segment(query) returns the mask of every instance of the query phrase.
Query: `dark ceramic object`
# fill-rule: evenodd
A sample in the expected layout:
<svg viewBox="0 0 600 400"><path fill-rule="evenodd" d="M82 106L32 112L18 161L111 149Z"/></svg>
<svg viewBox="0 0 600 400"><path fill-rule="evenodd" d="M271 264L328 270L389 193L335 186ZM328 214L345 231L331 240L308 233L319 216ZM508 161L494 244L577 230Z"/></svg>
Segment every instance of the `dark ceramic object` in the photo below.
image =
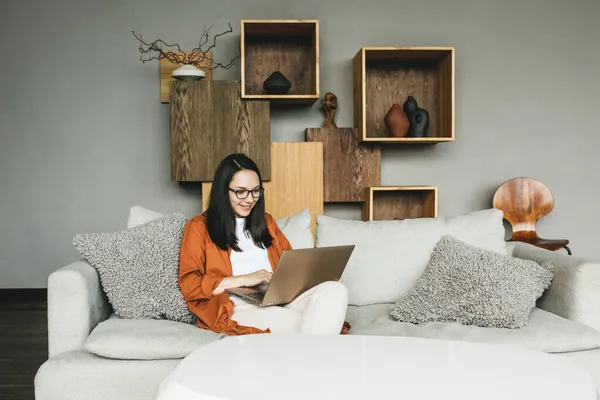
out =
<svg viewBox="0 0 600 400"><path fill-rule="evenodd" d="M417 103L413 96L408 96L407 100L404 102L403 107L405 113L408 119L410 125L408 130L405 137L425 137L429 126L429 115L427 111L421 108L419 108Z"/></svg>
<svg viewBox="0 0 600 400"><path fill-rule="evenodd" d="M291 86L291 82L279 71L275 71L264 81L263 86L264 90L269 94L285 94L290 90Z"/></svg>

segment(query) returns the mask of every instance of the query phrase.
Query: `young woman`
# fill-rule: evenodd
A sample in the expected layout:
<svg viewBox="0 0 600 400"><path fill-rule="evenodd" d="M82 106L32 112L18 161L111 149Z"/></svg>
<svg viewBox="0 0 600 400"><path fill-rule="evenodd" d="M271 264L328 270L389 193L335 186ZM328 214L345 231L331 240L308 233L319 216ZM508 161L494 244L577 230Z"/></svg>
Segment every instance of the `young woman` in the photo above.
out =
<svg viewBox="0 0 600 400"><path fill-rule="evenodd" d="M344 320L348 303L348 291L341 282L326 282L311 289L301 295L291 303L284 306L260 307L228 294L227 289L237 287L250 287L269 282L283 250L291 249L291 245L270 214L265 212L264 190L261 175L255 163L244 154L232 154L222 160L217 169L213 181L208 209L188 222L185 228L181 247L179 281L182 292L190 309L198 318L198 326L212 331L232 335L260 333L296 332L319 334L339 334L345 325Z"/></svg>

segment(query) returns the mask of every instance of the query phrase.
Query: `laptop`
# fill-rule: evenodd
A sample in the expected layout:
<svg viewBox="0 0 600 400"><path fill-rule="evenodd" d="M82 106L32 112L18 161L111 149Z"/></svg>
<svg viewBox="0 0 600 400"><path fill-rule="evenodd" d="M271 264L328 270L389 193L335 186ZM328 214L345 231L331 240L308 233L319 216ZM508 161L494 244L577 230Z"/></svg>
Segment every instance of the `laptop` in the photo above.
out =
<svg viewBox="0 0 600 400"><path fill-rule="evenodd" d="M356 245L342 245L325 247L287 250L283 251L275 270L268 285L264 284L252 287L243 287L227 289L228 293L235 295L249 302L263 307L288 304L306 291L326 281L339 281L350 257Z"/></svg>

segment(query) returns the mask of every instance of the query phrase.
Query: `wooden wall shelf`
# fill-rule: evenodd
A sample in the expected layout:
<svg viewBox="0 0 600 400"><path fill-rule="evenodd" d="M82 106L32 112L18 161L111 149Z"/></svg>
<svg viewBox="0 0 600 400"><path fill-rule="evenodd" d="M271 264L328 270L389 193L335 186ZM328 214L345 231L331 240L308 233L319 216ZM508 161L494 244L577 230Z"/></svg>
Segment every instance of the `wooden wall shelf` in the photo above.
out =
<svg viewBox="0 0 600 400"><path fill-rule="evenodd" d="M455 136L454 130L455 98L455 60L453 47L363 47L354 58L354 114L355 126L359 128L358 133L360 141L388 143L436 143L453 141ZM401 106L408 96L413 96L420 107L426 109L431 117L427 137L423 138L397 138L389 136L384 120L386 114L395 102Z"/></svg>
<svg viewBox="0 0 600 400"><path fill-rule="evenodd" d="M394 187L372 187L364 189L364 199L362 217L362 221L387 220L405 219L416 218L437 218L438 208L437 186L396 186Z"/></svg>
<svg viewBox="0 0 600 400"><path fill-rule="evenodd" d="M170 99L170 82L177 80L172 77L172 72L184 64L177 64L173 63L167 59L164 58L160 60L160 93L161 103L169 103ZM199 69L203 70L207 76L202 80L211 80L212 53L207 51L206 58L200 63ZM189 55L192 51L182 51L183 54Z"/></svg>
<svg viewBox="0 0 600 400"><path fill-rule="evenodd" d="M305 130L306 141L323 143L324 202L362 202L364 187L380 186L380 173L381 151L380 146L368 143L362 144L356 138L356 128L309 128Z"/></svg>
<svg viewBox="0 0 600 400"><path fill-rule="evenodd" d="M175 181L212 181L217 167L221 160L229 154L240 152L245 153L257 163L264 180L269 180L271 176L270 107L267 101L240 99L240 81L211 81L203 80L194 82L174 81L170 83L170 120L171 178Z"/></svg>
<svg viewBox="0 0 600 400"><path fill-rule="evenodd" d="M319 20L241 20L241 65L242 99L264 99L276 103L291 103L312 104L319 99ZM280 71L291 83L291 87L288 93L280 95L268 94L263 88L263 83L274 71Z"/></svg>

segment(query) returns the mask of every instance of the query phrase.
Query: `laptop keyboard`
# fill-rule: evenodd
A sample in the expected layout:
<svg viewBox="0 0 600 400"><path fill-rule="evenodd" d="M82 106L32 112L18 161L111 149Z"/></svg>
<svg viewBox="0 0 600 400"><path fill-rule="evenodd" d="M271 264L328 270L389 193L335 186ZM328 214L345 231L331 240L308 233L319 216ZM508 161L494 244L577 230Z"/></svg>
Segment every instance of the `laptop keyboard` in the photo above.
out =
<svg viewBox="0 0 600 400"><path fill-rule="evenodd" d="M247 293L246 296L247 296L257 301L257 302L261 302L264 298L265 294L265 292L256 292L252 293Z"/></svg>

